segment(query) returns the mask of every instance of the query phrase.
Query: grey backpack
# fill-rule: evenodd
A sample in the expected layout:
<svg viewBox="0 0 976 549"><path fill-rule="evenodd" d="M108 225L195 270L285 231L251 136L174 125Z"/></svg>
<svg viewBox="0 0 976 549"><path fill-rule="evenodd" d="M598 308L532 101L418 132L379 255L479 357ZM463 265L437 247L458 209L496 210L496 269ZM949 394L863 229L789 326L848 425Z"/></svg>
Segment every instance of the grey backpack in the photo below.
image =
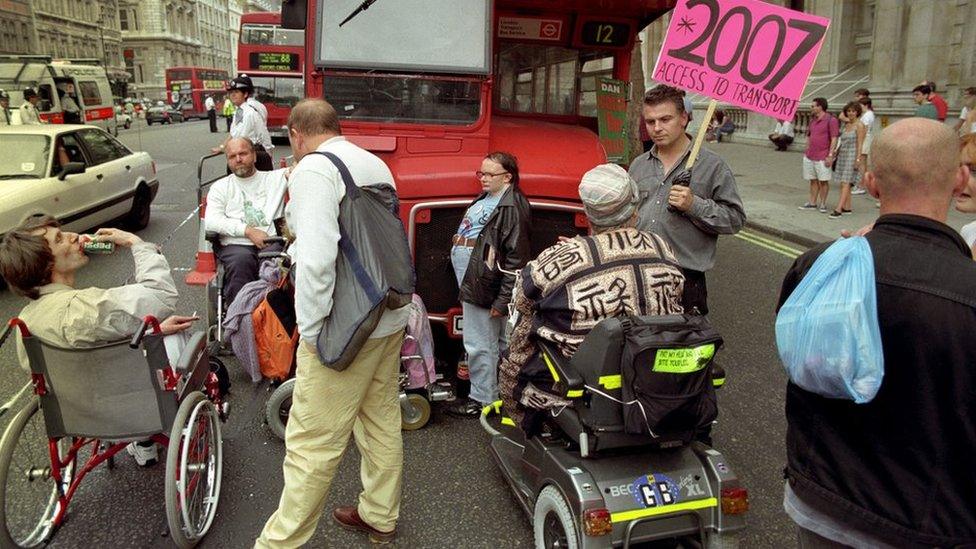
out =
<svg viewBox="0 0 976 549"><path fill-rule="evenodd" d="M317 351L322 363L340 372L348 367L374 330L387 309L397 309L411 303L415 285L415 275L407 238L399 214L399 201L393 184L382 183L361 187L356 185L347 167L336 155L326 152L314 152L330 159L340 172L345 188L345 195L339 206L340 239L337 260L332 312L326 318L317 340Z"/></svg>

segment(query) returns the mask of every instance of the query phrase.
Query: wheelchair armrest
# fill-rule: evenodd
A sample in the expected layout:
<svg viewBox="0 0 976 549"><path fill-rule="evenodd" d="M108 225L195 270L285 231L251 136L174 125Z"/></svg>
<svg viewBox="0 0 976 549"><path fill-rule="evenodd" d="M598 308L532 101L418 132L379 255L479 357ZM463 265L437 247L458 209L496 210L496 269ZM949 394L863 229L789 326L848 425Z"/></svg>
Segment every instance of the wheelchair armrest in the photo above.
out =
<svg viewBox="0 0 976 549"><path fill-rule="evenodd" d="M580 397L584 388L584 380L570 360L564 357L554 344L548 341L538 340L541 358L551 373L557 385L558 390L566 396L570 398Z"/></svg>

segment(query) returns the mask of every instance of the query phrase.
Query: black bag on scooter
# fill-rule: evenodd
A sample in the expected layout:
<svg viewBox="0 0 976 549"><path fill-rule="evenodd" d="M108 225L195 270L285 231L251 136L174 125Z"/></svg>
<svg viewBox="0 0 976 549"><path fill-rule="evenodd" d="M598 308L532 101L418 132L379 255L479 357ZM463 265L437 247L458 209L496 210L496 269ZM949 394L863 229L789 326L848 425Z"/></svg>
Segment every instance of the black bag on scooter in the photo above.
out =
<svg viewBox="0 0 976 549"><path fill-rule="evenodd" d="M656 317L630 317L624 321L625 335L623 351L621 356L622 394L624 405L624 427L626 433L647 435L690 442L698 428L710 424L717 416L717 405L711 377L711 363L717 350L722 344L722 338L710 325L705 317L696 315L669 315Z"/></svg>

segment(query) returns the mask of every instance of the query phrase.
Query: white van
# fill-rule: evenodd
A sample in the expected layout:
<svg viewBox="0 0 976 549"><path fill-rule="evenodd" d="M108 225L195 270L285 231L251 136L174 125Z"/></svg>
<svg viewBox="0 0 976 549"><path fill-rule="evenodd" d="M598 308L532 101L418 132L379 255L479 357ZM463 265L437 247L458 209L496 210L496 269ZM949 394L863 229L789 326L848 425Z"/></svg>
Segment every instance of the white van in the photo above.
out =
<svg viewBox="0 0 976 549"><path fill-rule="evenodd" d="M118 126L115 115L112 92L105 69L98 60L80 59L54 61L51 57L38 55L0 55L0 87L10 95L10 104L14 124L19 123L19 106L24 103L23 92L25 88L33 88L41 98L38 108L42 119L49 123L65 123L60 96L73 85L82 123L100 126L114 135L118 135Z"/></svg>

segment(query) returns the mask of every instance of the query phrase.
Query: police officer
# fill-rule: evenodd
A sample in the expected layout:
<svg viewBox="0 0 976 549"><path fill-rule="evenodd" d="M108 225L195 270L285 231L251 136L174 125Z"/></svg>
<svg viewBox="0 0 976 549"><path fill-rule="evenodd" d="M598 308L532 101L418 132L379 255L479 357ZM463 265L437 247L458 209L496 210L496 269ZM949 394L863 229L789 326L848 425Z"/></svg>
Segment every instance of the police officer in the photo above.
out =
<svg viewBox="0 0 976 549"><path fill-rule="evenodd" d="M229 137L218 147L211 151L215 153L224 151L230 138L247 138L254 144L257 157L256 168L261 171L270 171L274 169L270 151L274 148L267 127L267 111L264 105L253 98L254 88L251 78L245 74L241 74L232 80L228 88L227 96L237 108L232 120Z"/></svg>
<svg viewBox="0 0 976 549"><path fill-rule="evenodd" d="M19 107L21 124L26 125L39 125L44 123L40 118L39 112L36 106L40 99L36 91L32 88L25 88L23 91L24 103Z"/></svg>
<svg viewBox="0 0 976 549"><path fill-rule="evenodd" d="M0 126L7 126L12 125L11 112L9 106L10 98L8 93L4 90L0 90Z"/></svg>

